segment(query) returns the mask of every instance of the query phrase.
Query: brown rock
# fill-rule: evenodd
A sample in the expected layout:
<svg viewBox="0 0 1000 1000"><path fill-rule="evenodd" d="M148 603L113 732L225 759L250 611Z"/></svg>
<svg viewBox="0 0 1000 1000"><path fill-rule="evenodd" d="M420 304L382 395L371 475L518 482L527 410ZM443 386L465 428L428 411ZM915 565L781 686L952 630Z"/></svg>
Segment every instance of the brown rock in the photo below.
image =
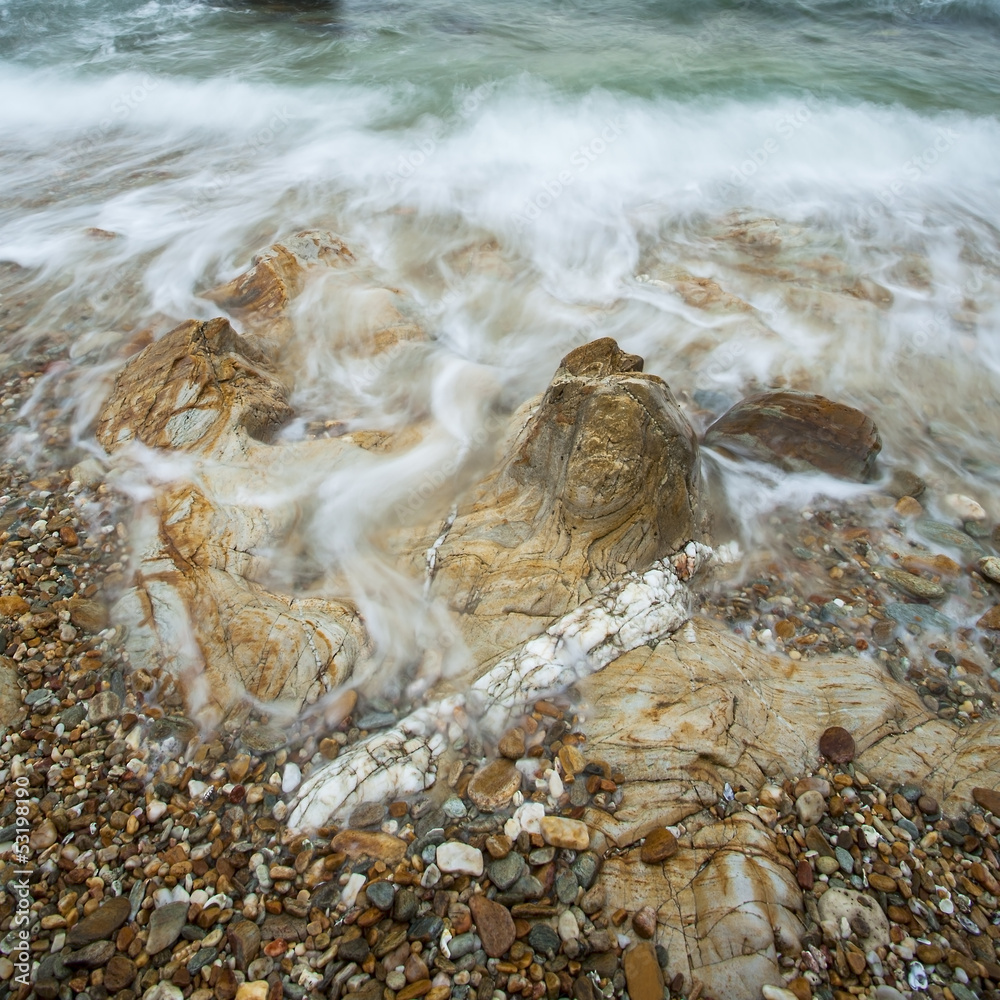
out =
<svg viewBox="0 0 1000 1000"><path fill-rule="evenodd" d="M649 939L654 936L656 929L657 916L656 911L653 907L647 905L634 914L632 920L632 924L633 928L640 938Z"/></svg>
<svg viewBox="0 0 1000 1000"><path fill-rule="evenodd" d="M21 597L17 595L10 595L6 596L0 596L0 616L5 617L17 617L29 611L30 607L29 603Z"/></svg>
<svg viewBox="0 0 1000 1000"><path fill-rule="evenodd" d="M972 789L972 796L975 802L984 809L990 812L995 816L1000 817L1000 791L983 787L976 787Z"/></svg>
<svg viewBox="0 0 1000 1000"><path fill-rule="evenodd" d="M236 968L245 973L249 964L258 956L261 942L261 933L259 928L252 920L242 920L230 924L227 931L227 942L236 962Z"/></svg>
<svg viewBox="0 0 1000 1000"><path fill-rule="evenodd" d="M379 832L345 829L336 834L331 843L333 850L344 853L353 859L365 855L374 859L393 864L399 862L405 855L407 843L399 838Z"/></svg>
<svg viewBox="0 0 1000 1000"><path fill-rule="evenodd" d="M525 743L525 730L519 726L507 731L501 738L498 745L498 750L502 757L517 760L524 756L526 748Z"/></svg>
<svg viewBox="0 0 1000 1000"><path fill-rule="evenodd" d="M96 601L79 597L74 597L69 600L67 607L70 613L72 623L78 627L93 632L97 632L106 628L109 622L108 613L104 605Z"/></svg>
<svg viewBox="0 0 1000 1000"><path fill-rule="evenodd" d="M658 963L654 946L648 941L640 941L624 953L623 962L628 992L632 1000L662 1000L664 991L664 981L662 971Z"/></svg>
<svg viewBox="0 0 1000 1000"><path fill-rule="evenodd" d="M643 862L649 864L659 863L675 854L678 848L676 837L666 828L661 827L653 830L646 834L645 841L640 851L640 857Z"/></svg>
<svg viewBox="0 0 1000 1000"><path fill-rule="evenodd" d="M408 985L401 990L396 995L396 1000L411 1000L428 995L432 988L432 984L430 979L422 979Z"/></svg>
<svg viewBox="0 0 1000 1000"><path fill-rule="evenodd" d="M868 875L869 884L877 890L888 893L895 892L897 888L895 880L888 876L874 872Z"/></svg>
<svg viewBox="0 0 1000 1000"><path fill-rule="evenodd" d="M945 955L944 949L936 945L930 944L918 944L916 948L916 954L919 960L926 964L936 964L942 961Z"/></svg>
<svg viewBox="0 0 1000 1000"><path fill-rule="evenodd" d="M847 763L853 760L856 752L855 742L851 734L845 729L838 726L826 728L820 737L819 746L820 753L832 763L839 764Z"/></svg>
<svg viewBox="0 0 1000 1000"><path fill-rule="evenodd" d="M804 889L810 889L813 887L814 879L812 868L807 860L803 859L798 861L796 869L796 879L799 885Z"/></svg>
<svg viewBox="0 0 1000 1000"><path fill-rule="evenodd" d="M472 802L483 812L493 812L506 806L521 786L521 773L510 759L502 757L489 763L474 774L468 785L467 793Z"/></svg>
<svg viewBox="0 0 1000 1000"><path fill-rule="evenodd" d="M996 605L989 610L977 621L977 625L982 628L993 630L1000 630L1000 605Z"/></svg>
<svg viewBox="0 0 1000 1000"><path fill-rule="evenodd" d="M502 905L491 900L480 894L475 894L469 900L469 907L485 952L489 957L500 958L509 950L516 937L514 921L509 911Z"/></svg>
<svg viewBox="0 0 1000 1000"><path fill-rule="evenodd" d="M969 875L985 889L994 895L1000 895L1000 883L982 862L978 861L973 863L969 869Z"/></svg>
<svg viewBox="0 0 1000 1000"><path fill-rule="evenodd" d="M107 900L92 913L73 926L67 934L66 943L75 948L95 941L108 940L128 918L130 910L129 898L119 896Z"/></svg>
<svg viewBox="0 0 1000 1000"><path fill-rule="evenodd" d="M874 422L860 411L821 396L789 390L779 390L756 394L743 400L725 414L709 428L705 436L706 444L748 459L769 462L789 471L819 471L846 479L863 480L869 477L882 443Z"/></svg>
<svg viewBox="0 0 1000 1000"><path fill-rule="evenodd" d="M126 988L132 983L137 973L137 968L134 962L126 956L121 954L115 954L108 962L104 971L104 986L113 993Z"/></svg>
<svg viewBox="0 0 1000 1000"><path fill-rule="evenodd" d="M905 496L898 499L893 508L901 517L912 518L920 517L925 510L918 500L910 496Z"/></svg>

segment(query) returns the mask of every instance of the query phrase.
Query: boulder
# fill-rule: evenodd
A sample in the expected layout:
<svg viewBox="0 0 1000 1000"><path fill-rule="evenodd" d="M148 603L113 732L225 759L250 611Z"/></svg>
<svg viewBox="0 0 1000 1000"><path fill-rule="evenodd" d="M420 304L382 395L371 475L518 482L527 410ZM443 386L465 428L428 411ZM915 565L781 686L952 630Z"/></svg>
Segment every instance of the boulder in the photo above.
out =
<svg viewBox="0 0 1000 1000"><path fill-rule="evenodd" d="M881 447L881 440L874 422L861 411L818 395L790 390L779 390L756 394L741 401L710 426L704 437L704 444L739 457L770 463L790 472L820 472L846 479L862 481L869 477Z"/></svg>

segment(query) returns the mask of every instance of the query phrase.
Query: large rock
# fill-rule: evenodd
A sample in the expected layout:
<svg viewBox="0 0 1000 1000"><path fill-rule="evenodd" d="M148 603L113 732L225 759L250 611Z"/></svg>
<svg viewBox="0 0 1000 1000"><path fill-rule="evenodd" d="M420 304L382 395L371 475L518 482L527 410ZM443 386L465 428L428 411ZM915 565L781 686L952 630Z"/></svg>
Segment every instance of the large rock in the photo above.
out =
<svg viewBox="0 0 1000 1000"><path fill-rule="evenodd" d="M706 994L738 1000L758 1000L762 984L782 984L778 954L796 954L803 931L803 900L788 859L777 851L772 834L749 814L741 814L701 829L665 865L652 867L641 862L638 851L608 856L601 875L610 911L621 907L632 911L648 904L657 911L656 942L668 949L667 981L681 973L689 990L695 977L704 984Z"/></svg>
<svg viewBox="0 0 1000 1000"><path fill-rule="evenodd" d="M111 453L133 440L149 447L206 453L218 448L239 429L253 438L266 442L291 416L286 387L278 380L266 356L240 337L223 318L204 322L188 320L129 360L117 377L113 391L102 412L97 434L99 442Z"/></svg>
<svg viewBox="0 0 1000 1000"><path fill-rule="evenodd" d="M758 393L743 400L720 417L707 431L704 440L705 444L741 457L771 463L791 472L821 472L847 479L862 480L868 478L881 447L881 440L874 422L861 411L818 395L788 390Z"/></svg>
<svg viewBox="0 0 1000 1000"><path fill-rule="evenodd" d="M0 735L17 725L25 714L25 706L21 696L20 682L18 677L17 666L14 660L8 657L0 656Z"/></svg>
<svg viewBox="0 0 1000 1000"><path fill-rule="evenodd" d="M856 741L855 765L872 778L890 783L914 782L939 801L946 812L970 806L975 786L1000 786L1000 723L990 720L963 729L930 714L912 687L893 680L876 660L861 656L826 656L795 661L761 650L714 621L698 617L654 649L640 646L577 685L587 707L588 753L626 774L625 798L615 814L590 809L584 819L619 845L634 843L655 828L698 817L705 805L719 800L725 783L756 789L775 779L798 776L813 769L819 761L819 738L830 726L843 726Z"/></svg>
<svg viewBox="0 0 1000 1000"><path fill-rule="evenodd" d="M625 353L608 337L580 347L564 358L544 395L516 414L498 465L461 505L441 541L439 519L423 533L406 531L398 542L416 572L423 569L429 547L437 546L430 593L458 613L462 635L478 663L486 662L538 632L625 572L642 569L703 533L697 444L692 428L661 378L641 372L642 359Z"/></svg>

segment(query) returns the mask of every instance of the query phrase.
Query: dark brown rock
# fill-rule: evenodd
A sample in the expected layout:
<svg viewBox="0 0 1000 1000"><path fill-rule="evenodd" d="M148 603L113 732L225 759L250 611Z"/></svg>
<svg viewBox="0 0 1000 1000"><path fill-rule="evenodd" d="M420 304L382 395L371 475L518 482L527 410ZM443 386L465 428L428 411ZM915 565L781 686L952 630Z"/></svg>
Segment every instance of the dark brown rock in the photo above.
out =
<svg viewBox="0 0 1000 1000"><path fill-rule="evenodd" d="M230 949L235 959L237 968L241 971L245 972L249 963L253 961L259 953L261 941L261 933L259 927L253 922L249 920L243 920L230 924L227 933L227 938Z"/></svg>
<svg viewBox="0 0 1000 1000"><path fill-rule="evenodd" d="M516 935L514 922L510 912L502 905L486 898L482 895L473 895L469 901L469 907L485 952L489 957L496 958L502 957L515 941Z"/></svg>
<svg viewBox="0 0 1000 1000"><path fill-rule="evenodd" d="M121 954L116 954L108 962L104 972L104 984L108 991L113 993L126 988L132 983L137 973L137 968L134 962L126 956Z"/></svg>
<svg viewBox="0 0 1000 1000"><path fill-rule="evenodd" d="M819 471L846 479L863 480L868 478L882 445L875 423L859 410L821 396L789 390L779 390L756 394L741 401L711 426L705 436L705 444L744 458L772 463L788 471L807 472Z"/></svg>
<svg viewBox="0 0 1000 1000"><path fill-rule="evenodd" d="M828 727L821 735L819 742L819 749L821 754L832 763L839 764L848 763L854 759L856 751L855 741L850 733L841 726Z"/></svg>
<svg viewBox="0 0 1000 1000"><path fill-rule="evenodd" d="M996 816L1000 817L1000 791L983 787L975 787L972 791L973 800L984 809L992 813Z"/></svg>
<svg viewBox="0 0 1000 1000"><path fill-rule="evenodd" d="M114 897L104 902L97 910L72 927L67 935L66 942L73 947L79 947L95 941L107 940L127 920L130 910L130 903L128 897Z"/></svg>

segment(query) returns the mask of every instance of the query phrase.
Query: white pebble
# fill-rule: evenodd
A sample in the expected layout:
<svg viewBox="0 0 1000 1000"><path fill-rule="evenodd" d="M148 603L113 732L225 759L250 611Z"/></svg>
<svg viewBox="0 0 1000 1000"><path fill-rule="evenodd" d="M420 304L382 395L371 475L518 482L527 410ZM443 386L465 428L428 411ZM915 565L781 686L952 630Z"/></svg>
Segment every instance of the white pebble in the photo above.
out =
<svg viewBox="0 0 1000 1000"><path fill-rule="evenodd" d="M442 872L466 874L477 877L483 875L484 865L482 852L478 849L458 841L451 841L439 845L436 852L436 862Z"/></svg>
<svg viewBox="0 0 1000 1000"><path fill-rule="evenodd" d="M541 834L540 822L546 813L542 803L526 802L516 810L513 818L517 821L519 829L531 834Z"/></svg>
<svg viewBox="0 0 1000 1000"><path fill-rule="evenodd" d="M358 894L366 881L365 875L361 873L356 872L351 874L342 892L341 900L345 905L349 907L354 905Z"/></svg>
<svg viewBox="0 0 1000 1000"><path fill-rule="evenodd" d="M284 768L281 783L281 789L284 794L288 794L295 790L301 782L302 776L300 768L293 762L287 762Z"/></svg>
<svg viewBox="0 0 1000 1000"><path fill-rule="evenodd" d="M963 494L954 493L946 496L945 501L950 508L963 520L970 520L977 521L986 519L986 510L975 500Z"/></svg>
<svg viewBox="0 0 1000 1000"><path fill-rule="evenodd" d="M562 796L564 789L563 782L557 773L553 772L549 778L549 793L554 800L558 800Z"/></svg>

